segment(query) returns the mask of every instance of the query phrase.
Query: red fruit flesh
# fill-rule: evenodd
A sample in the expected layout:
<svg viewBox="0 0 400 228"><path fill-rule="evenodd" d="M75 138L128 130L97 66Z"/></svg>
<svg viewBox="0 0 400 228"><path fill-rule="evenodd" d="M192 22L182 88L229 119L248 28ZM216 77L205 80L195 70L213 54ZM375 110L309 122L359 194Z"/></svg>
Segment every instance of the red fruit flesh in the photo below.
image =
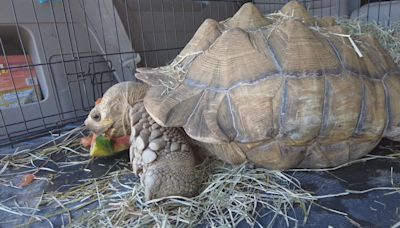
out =
<svg viewBox="0 0 400 228"><path fill-rule="evenodd" d="M130 146L130 136L128 135L112 139L114 143L113 145L114 149L115 152L119 152L128 149Z"/></svg>

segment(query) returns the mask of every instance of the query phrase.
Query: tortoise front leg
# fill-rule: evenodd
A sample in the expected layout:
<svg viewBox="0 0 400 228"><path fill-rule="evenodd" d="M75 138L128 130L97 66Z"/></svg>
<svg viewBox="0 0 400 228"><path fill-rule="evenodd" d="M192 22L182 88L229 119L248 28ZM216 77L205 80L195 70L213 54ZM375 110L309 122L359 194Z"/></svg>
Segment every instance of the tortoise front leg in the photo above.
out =
<svg viewBox="0 0 400 228"><path fill-rule="evenodd" d="M177 128L166 128L159 125L150 117L146 111L142 102L137 104L130 110L131 124L131 136L130 159L132 164L133 172L140 176L141 182L145 189L145 200L147 201L152 199L175 195L180 196L191 197L197 194L201 179L196 173L196 162L194 154L190 145L183 132Z"/></svg>

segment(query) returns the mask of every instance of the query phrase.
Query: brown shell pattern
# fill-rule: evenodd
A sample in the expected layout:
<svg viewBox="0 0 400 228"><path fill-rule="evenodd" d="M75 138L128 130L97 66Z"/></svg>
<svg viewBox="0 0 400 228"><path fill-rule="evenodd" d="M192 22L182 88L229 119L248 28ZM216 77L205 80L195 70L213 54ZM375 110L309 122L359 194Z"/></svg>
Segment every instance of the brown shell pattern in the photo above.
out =
<svg viewBox="0 0 400 228"><path fill-rule="evenodd" d="M231 18L221 22L208 19L202 24L192 39L176 58L171 65L153 69L138 69L137 77L152 86L146 96L144 102L148 112L160 125L183 127L190 137L208 143L238 142L247 143L269 140L277 140L287 146L296 146L309 145L316 140L321 144L335 144L351 138L359 143L379 141L384 136L394 139L400 139L400 74L396 65L374 37L364 36L355 42L362 54L360 57L348 38L339 35L347 32L330 19L318 20L310 16L304 7L295 0L282 7L281 13L287 16L264 17L253 4L247 3Z"/></svg>

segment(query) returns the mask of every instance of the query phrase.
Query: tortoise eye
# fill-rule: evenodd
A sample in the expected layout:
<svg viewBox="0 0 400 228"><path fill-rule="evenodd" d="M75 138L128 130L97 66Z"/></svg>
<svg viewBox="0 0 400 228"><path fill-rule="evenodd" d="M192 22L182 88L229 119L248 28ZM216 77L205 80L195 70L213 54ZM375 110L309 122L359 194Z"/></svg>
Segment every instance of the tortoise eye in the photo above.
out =
<svg viewBox="0 0 400 228"><path fill-rule="evenodd" d="M100 113L96 112L92 112L94 113L91 113L91 117L94 121L99 122L101 120L101 116Z"/></svg>

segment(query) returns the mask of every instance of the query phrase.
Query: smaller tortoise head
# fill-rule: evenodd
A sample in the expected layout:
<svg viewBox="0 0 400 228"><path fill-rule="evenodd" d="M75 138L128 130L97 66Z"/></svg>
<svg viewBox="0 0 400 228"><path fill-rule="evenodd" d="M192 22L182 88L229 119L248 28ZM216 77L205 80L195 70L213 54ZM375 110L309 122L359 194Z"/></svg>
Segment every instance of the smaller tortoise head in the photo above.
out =
<svg viewBox="0 0 400 228"><path fill-rule="evenodd" d="M105 93L100 102L96 102L96 106L91 111L85 121L85 124L89 130L98 135L104 134L110 137L118 137L130 134L130 130L129 109L136 103L142 101L147 90L148 86L143 83L135 82L121 82L109 88Z"/></svg>

